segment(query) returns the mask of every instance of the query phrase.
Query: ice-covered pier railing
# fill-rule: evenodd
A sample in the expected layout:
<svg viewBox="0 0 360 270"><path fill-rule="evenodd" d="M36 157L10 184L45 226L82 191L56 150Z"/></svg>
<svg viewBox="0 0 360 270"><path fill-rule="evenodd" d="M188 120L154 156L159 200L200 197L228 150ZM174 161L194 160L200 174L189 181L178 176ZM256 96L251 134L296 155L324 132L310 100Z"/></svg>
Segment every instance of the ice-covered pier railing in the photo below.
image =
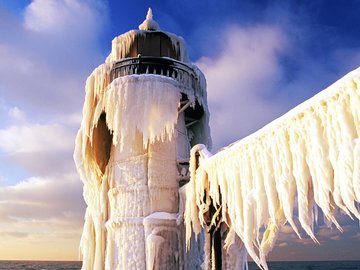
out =
<svg viewBox="0 0 360 270"><path fill-rule="evenodd" d="M177 81L184 87L188 89L193 89L196 91L200 91L201 88L200 83L200 78L196 73L193 66L190 66L182 62L167 57L163 57L143 56L139 55L138 57L127 58L114 62L110 77L112 82L116 78L123 76L138 74L154 74L161 75L173 78Z"/></svg>
<svg viewBox="0 0 360 270"><path fill-rule="evenodd" d="M200 145L193 148L190 164L191 180L186 187L186 204L185 219L187 230L187 240L191 235L191 229L198 235L203 227L207 227L207 215L211 207L215 208L212 221L221 220L209 226L218 226L221 222L228 232L228 236L224 243L227 248L240 239L248 253L261 269L267 269L265 257L274 246L279 229L287 221L300 238L300 234L292 215L297 204L298 219L301 227L314 241L318 242L313 230L314 223L317 218L317 207L322 210L325 221L329 226L334 225L341 233L342 229L335 216L339 209L352 218L360 219L359 209L360 191L360 67L315 96L255 133L231 145L208 159L204 147ZM196 169L198 161L201 165Z"/></svg>

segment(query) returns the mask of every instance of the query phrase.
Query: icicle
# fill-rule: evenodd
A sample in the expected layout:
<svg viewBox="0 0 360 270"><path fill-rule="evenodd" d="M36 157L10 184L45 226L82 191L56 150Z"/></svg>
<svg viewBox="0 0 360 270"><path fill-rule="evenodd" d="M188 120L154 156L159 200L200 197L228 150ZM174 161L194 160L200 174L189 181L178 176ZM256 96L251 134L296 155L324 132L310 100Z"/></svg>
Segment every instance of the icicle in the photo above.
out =
<svg viewBox="0 0 360 270"><path fill-rule="evenodd" d="M174 126L177 120L177 109L180 98L179 93L173 81L165 77L140 76L134 75L131 77L122 77L117 79L112 82L103 98L96 107L95 112L105 112L108 128L113 131L113 143L123 145L126 139L128 144L135 138L134 134L138 130L143 133L143 142L145 147L156 140L164 140L173 136ZM127 104L133 104L129 107Z"/></svg>
<svg viewBox="0 0 360 270"><path fill-rule="evenodd" d="M274 168L277 173L279 174L275 175L275 180L281 205L283 209L285 217L299 238L301 238L296 226L293 220L293 211L294 203L296 188L295 180L292 173L292 158L289 153L288 134L284 128L280 128L280 130L277 130L275 137L275 141L272 145L276 147L275 154L273 156L273 160L277 167Z"/></svg>
<svg viewBox="0 0 360 270"><path fill-rule="evenodd" d="M266 259L267 254L271 251L275 244L278 235L279 229L276 225L271 222L270 223L264 233L263 236L261 243L260 250L260 265L264 266L264 268L267 268Z"/></svg>
<svg viewBox="0 0 360 270"><path fill-rule="evenodd" d="M354 147L354 164L353 181L353 185L357 201L360 202L360 138L357 138L354 142L355 146Z"/></svg>
<svg viewBox="0 0 360 270"><path fill-rule="evenodd" d="M208 211L204 205L211 200L217 203L222 202L223 222L229 226L229 231L237 234L243 242L248 253L261 269L267 269L266 256L273 247L280 227L287 221L300 237L293 219L294 201L297 195L298 203L298 215L301 226L314 241L318 243L313 231L313 226L318 220L318 206L322 209L327 224L333 223L341 232L342 230L335 217L335 209L339 208L360 220L360 215L358 210L360 191L360 149L359 134L360 92L357 85L360 80L360 67L320 93L250 136L233 144L206 160L197 170L192 172L186 199L185 220L187 231L192 226L196 234L200 231L199 226L206 226L203 215ZM232 243L233 237L227 236L226 247ZM267 228L261 237L260 231L263 225ZM198 207L192 206L195 201ZM261 194L266 195L265 201ZM259 253L254 249L259 248ZM191 213L195 210L196 214Z"/></svg>
<svg viewBox="0 0 360 270"><path fill-rule="evenodd" d="M201 230L201 221L197 221L205 214L206 209L204 209L204 206L209 204L203 204L203 191L198 190L197 183L193 181L185 186L186 190L186 200L184 217L184 221L186 225L186 245L187 249L189 249L191 233L191 228L197 237ZM194 178L196 174L197 162L199 162L199 165L205 163L205 160L209 158L211 154L204 145L195 145L191 150L190 157L190 168L189 168L191 176ZM204 186L199 185L201 189ZM199 197L196 191L199 191ZM197 154L199 154L199 158L197 158Z"/></svg>
<svg viewBox="0 0 360 270"><path fill-rule="evenodd" d="M247 257L247 253L246 249L241 241L234 231L231 228L224 241L224 249L226 250L227 254L232 261L232 264L230 265L227 264L225 269L232 269L247 270L248 268Z"/></svg>
<svg viewBox="0 0 360 270"><path fill-rule="evenodd" d="M310 173L308 167L306 163L305 154L305 137L303 133L301 133L305 130L301 127L301 123L299 118L294 118L293 122L294 128L289 130L289 140L290 148L292 155L293 159L293 174L296 181L297 191L299 220L301 225L307 234L316 242L318 242L313 233L312 228L313 220L310 218L311 206L308 200L309 189Z"/></svg>
<svg viewBox="0 0 360 270"><path fill-rule="evenodd" d="M327 150L324 143L323 132L318 119L314 112L306 113L303 119L304 123L303 128L306 128L307 140L307 162L312 179L312 186L314 190L314 199L316 203L322 210L326 218L330 221L335 224L338 229L341 229L335 218L333 209L331 203L330 195L333 188L333 170L327 157Z"/></svg>
<svg viewBox="0 0 360 270"><path fill-rule="evenodd" d="M148 236L147 237L146 241L147 255L147 270L159 269L157 268L159 267L156 262L159 259L160 255L159 251L161 246L165 240L164 238L153 233L152 233Z"/></svg>
<svg viewBox="0 0 360 270"><path fill-rule="evenodd" d="M274 183L275 182L274 180L273 165L271 161L271 154L270 149L268 145L268 142L264 141L263 143L263 147L264 151L263 152L262 161L261 165L264 171L264 181L265 193L266 193L269 212L270 217L273 223L273 224L277 224L276 215L276 213L279 208L279 201L276 186Z"/></svg>

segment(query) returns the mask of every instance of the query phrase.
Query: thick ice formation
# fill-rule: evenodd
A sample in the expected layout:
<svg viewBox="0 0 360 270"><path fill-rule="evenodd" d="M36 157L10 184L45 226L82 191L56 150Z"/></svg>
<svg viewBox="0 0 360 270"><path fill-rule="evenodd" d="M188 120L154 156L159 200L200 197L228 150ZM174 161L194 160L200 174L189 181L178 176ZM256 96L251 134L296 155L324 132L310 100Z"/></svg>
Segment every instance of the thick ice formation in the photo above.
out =
<svg viewBox="0 0 360 270"><path fill-rule="evenodd" d="M144 147L158 140L164 141L168 139L171 140L174 133L174 126L177 121L177 110L181 96L176 83L173 79L161 76L144 74L117 78L109 85L103 96L99 100L96 106L91 108L94 109L92 121L85 118L84 121L90 122L93 129L96 125L101 113L106 113L106 122L109 129L113 131L113 145L120 145L121 150L125 143L133 146L136 132L142 133ZM86 130L87 136L92 136L92 128Z"/></svg>
<svg viewBox="0 0 360 270"><path fill-rule="evenodd" d="M111 65L113 61L117 61L126 57L134 41L136 35L143 35L149 31L143 30L131 30L116 37L112 41L112 50L108 57L107 57L105 62ZM181 61L185 63L189 63L189 58L184 39L181 37L168 32L162 31L164 33L170 38L173 47L175 51L179 52L180 57L179 61Z"/></svg>
<svg viewBox="0 0 360 270"><path fill-rule="evenodd" d="M287 221L300 237L293 215L294 208L297 200L298 218L301 226L312 239L317 242L313 229L314 220L318 218L316 208L320 207L329 225L334 224L341 232L341 228L336 220L335 213L339 208L352 218L360 219L360 215L357 206L360 200L360 67L307 101L253 134L233 144L210 158L202 145L193 148L190 163L191 181L186 188L187 199L186 204L185 219L188 242L192 231L197 235L206 224L204 217L212 203L230 232L225 242L228 247L235 241L233 230L241 240L252 259L263 269L267 269L265 257L274 246L279 228ZM196 153L200 154L200 166L196 169ZM263 226L265 231L261 233Z"/></svg>
<svg viewBox="0 0 360 270"><path fill-rule="evenodd" d="M190 148L188 129L185 125L184 112L178 111L182 95L186 96L190 106L194 106L196 100L201 104L205 112L200 122L191 126L194 143L200 141L210 144L206 98L205 81L200 71L194 67L199 84L199 89L189 89L189 83L183 83L184 78L174 77L152 74L137 75L128 69L126 74L134 74L112 79L113 63L127 56L131 45L136 35L147 31L130 31L114 39L111 52L104 63L94 70L87 80L82 123L76 139L74 157L77 168L84 185L83 195L87 205L84 227L80 245L83 262L82 269L164 269L164 265L173 268L193 269L199 265L198 259L202 256L197 249L186 254L181 239L185 238L183 224L179 223L178 210L179 185L178 160L188 160ZM178 51L182 61L187 61L187 53L181 38L169 34L174 48ZM187 260L187 256L198 256L193 260Z"/></svg>
<svg viewBox="0 0 360 270"><path fill-rule="evenodd" d="M146 164L151 161L147 156L157 142L165 144L173 139L175 125L177 121L177 109L180 98L180 93L173 79L155 75L132 76L115 79L100 95L94 95L90 77L87 86L87 93L82 127L77 137L75 157L77 166L84 182L84 197L88 206L81 246L84 258L83 269L102 269L105 259L105 244L109 245L112 234L112 228L120 227L124 219L130 219L128 223L134 222L134 229L139 222L138 231L133 233L141 237L146 237L140 233L143 229L142 218L150 213L149 202L147 197L148 189L145 182L148 178ZM112 131L111 152L107 160L102 160L108 164L105 171L101 171L101 167L96 149L97 145L105 141L107 137L103 137L96 141L94 136L99 120L104 112L106 116L106 125ZM175 154L169 151L173 156L173 177L172 188L177 191ZM128 178L132 179L137 176L139 180L132 183L127 182ZM122 202L117 202L119 196L123 197ZM129 172L124 175L121 169ZM113 214L115 210L122 213ZM128 205L132 200L134 205ZM110 269L118 269L111 266ZM105 221L107 226L105 231Z"/></svg>

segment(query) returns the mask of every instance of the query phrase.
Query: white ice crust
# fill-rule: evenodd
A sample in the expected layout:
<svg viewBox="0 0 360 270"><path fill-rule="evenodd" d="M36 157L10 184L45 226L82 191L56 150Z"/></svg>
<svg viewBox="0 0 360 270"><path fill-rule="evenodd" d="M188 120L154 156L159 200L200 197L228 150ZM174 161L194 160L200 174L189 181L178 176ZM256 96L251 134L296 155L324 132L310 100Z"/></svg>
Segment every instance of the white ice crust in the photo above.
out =
<svg viewBox="0 0 360 270"><path fill-rule="evenodd" d="M113 61L117 61L126 57L132 45L136 35L143 35L149 32L146 30L131 30L116 37L112 41L112 51L106 59L106 63L112 63ZM174 34L168 32L162 31L164 33L170 38L173 47L175 51L179 52L180 58L179 60L185 63L189 63L188 51L183 38Z"/></svg>
<svg viewBox="0 0 360 270"><path fill-rule="evenodd" d="M183 248L180 243L182 224L177 224L178 216L178 191L179 185L177 175L177 148L190 149L183 117L177 114L182 93L186 95L194 106L195 99L204 107L205 115L198 125L194 125L196 135L200 141L204 137L206 142L211 142L208 124L208 111L206 104L206 84L200 71L196 70L202 84L196 93L185 88L175 78L154 74L128 75L112 80L111 73L114 62L125 57L136 34L145 32L133 30L113 39L112 50L105 63L96 68L86 81L86 92L81 126L76 139L74 158L77 169L84 184L83 196L87 206L83 231L80 246L80 252L83 260L82 269L109 269L113 270L128 269L160 269L170 261L174 265L190 265L183 269L192 269L193 262L185 263L181 253ZM111 142L105 142L106 137L98 139L100 119L105 114L106 129L111 135ZM186 50L181 38L170 35L174 46L181 51L182 61L188 61ZM104 159L105 155L95 152L107 143L111 146L109 157ZM184 137L178 146L175 139ZM172 259L177 251L176 262ZM178 124L178 119L182 119L182 125ZM106 164L105 171L100 165Z"/></svg>
<svg viewBox="0 0 360 270"><path fill-rule="evenodd" d="M335 225L340 232L341 227L334 216L339 209L351 217L360 218L357 206L360 200L360 68L358 68L315 96L253 134L229 146L211 157L207 154L205 146L199 145L193 148L190 161L191 181L186 187L186 198L185 219L188 242L193 231L197 236L206 225L204 217L212 203L229 229L228 237L225 241L226 246L230 246L239 237L248 253L261 269L268 269L265 257L273 248L280 228L287 222L301 239L293 214L297 204L299 226L316 242L313 226L317 218L318 206L322 211L328 226ZM196 170L196 153L200 154L199 166Z"/></svg>
<svg viewBox="0 0 360 270"><path fill-rule="evenodd" d="M156 31L160 30L160 28L158 24L153 18L152 10L153 9L149 8L147 13L146 18L143 23L139 25L139 29L142 30L149 30Z"/></svg>

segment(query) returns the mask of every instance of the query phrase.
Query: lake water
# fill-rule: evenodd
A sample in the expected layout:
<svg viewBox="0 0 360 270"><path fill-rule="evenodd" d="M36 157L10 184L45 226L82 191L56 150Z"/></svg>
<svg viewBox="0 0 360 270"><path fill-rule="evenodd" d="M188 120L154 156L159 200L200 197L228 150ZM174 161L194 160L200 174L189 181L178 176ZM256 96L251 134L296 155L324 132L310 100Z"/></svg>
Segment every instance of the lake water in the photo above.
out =
<svg viewBox="0 0 360 270"><path fill-rule="evenodd" d="M270 270L360 270L360 261L320 261L316 262L315 261L311 262L269 262L268 264ZM36 261L0 261L0 270L6 270L10 269L15 270L77 270L81 269L81 262L70 262ZM257 270L259 269L254 263L250 262L249 265L249 270Z"/></svg>
<svg viewBox="0 0 360 270"><path fill-rule="evenodd" d="M269 270L360 270L360 261L313 261L309 262L303 261L301 262L268 262ZM253 262L249 262L249 270L258 270L259 268Z"/></svg>
<svg viewBox="0 0 360 270"><path fill-rule="evenodd" d="M0 261L0 270L9 270L7 269L16 270L77 270L81 269L82 262L70 262L58 261L60 262L52 261Z"/></svg>

